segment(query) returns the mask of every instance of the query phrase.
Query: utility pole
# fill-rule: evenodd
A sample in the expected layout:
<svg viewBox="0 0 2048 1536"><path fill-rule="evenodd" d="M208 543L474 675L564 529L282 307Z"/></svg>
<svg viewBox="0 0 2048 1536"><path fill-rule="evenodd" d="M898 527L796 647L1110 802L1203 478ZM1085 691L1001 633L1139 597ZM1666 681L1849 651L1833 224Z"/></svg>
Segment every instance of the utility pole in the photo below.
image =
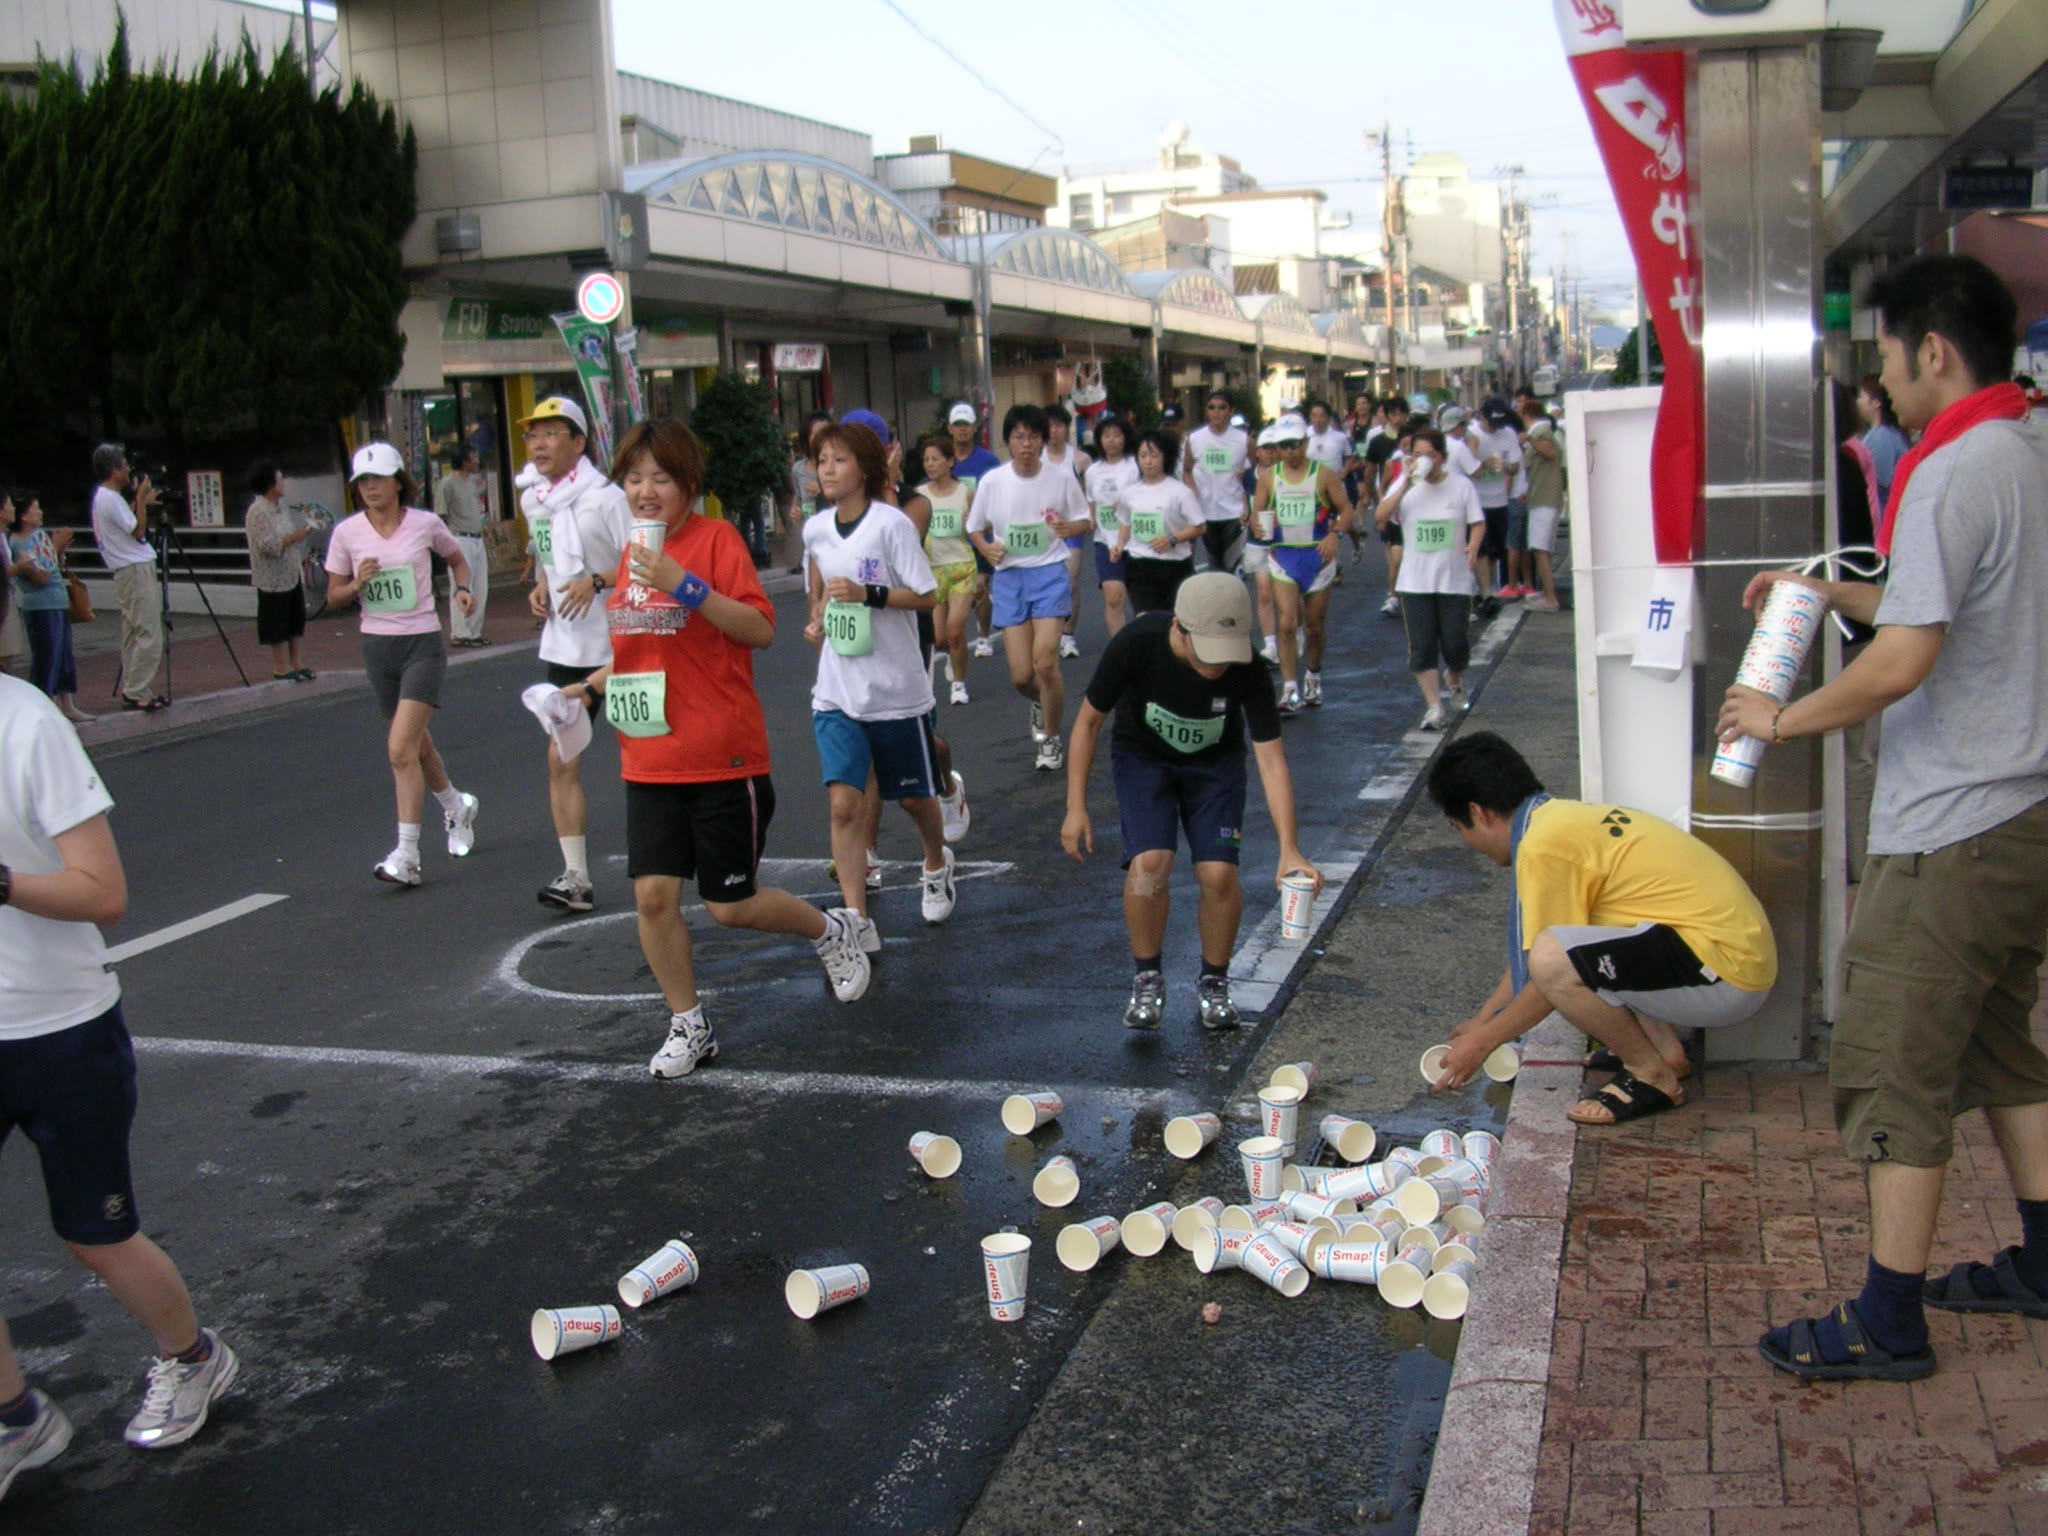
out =
<svg viewBox="0 0 2048 1536"><path fill-rule="evenodd" d="M1382 243L1383 265L1382 274L1386 308L1385 342L1386 346L1386 389L1396 388L1398 381L1397 344L1395 314L1396 227L1403 222L1397 212L1399 197L1392 169L1392 141L1390 125L1383 120L1382 129L1376 134L1367 132L1368 143L1376 141L1381 152L1383 194Z"/></svg>

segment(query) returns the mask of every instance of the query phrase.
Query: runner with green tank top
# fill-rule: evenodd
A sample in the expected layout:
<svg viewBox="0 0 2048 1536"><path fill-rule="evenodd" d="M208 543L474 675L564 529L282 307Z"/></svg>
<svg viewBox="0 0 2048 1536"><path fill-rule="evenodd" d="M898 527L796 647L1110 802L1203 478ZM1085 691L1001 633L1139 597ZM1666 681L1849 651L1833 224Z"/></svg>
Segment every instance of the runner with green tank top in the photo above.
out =
<svg viewBox="0 0 2048 1536"><path fill-rule="evenodd" d="M1340 534L1352 528L1355 514L1338 474L1308 458L1309 428L1299 417L1287 417L1276 424L1275 436L1281 459L1261 477L1254 499L1253 518L1272 512L1276 539L1268 555L1274 590L1282 691L1278 712L1287 716L1322 703L1321 671L1330 591L1336 579ZM1306 627L1305 678L1296 685L1297 627Z"/></svg>
<svg viewBox="0 0 2048 1536"><path fill-rule="evenodd" d="M971 502L972 490L955 475L949 440L934 433L919 443L919 458L926 480L916 488L932 507L924 545L937 586L938 605L933 611L936 647L945 655L950 682L950 704L963 706L970 701L966 681L969 654L968 623L978 584L975 552L964 531Z"/></svg>

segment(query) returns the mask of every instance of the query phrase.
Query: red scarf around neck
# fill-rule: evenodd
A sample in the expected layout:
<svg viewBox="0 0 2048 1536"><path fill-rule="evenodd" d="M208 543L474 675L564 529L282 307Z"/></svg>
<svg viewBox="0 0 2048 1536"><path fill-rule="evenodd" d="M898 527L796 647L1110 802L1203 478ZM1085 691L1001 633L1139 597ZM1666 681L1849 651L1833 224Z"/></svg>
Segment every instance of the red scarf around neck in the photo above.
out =
<svg viewBox="0 0 2048 1536"><path fill-rule="evenodd" d="M1876 547L1881 555L1890 556L1896 519L1912 472L1928 456L1976 427L1995 420L2026 420L2030 410L2024 392L2015 383L2005 382L1982 388L1942 410L1928 423L1918 443L1900 458L1894 470L1890 495L1876 534Z"/></svg>

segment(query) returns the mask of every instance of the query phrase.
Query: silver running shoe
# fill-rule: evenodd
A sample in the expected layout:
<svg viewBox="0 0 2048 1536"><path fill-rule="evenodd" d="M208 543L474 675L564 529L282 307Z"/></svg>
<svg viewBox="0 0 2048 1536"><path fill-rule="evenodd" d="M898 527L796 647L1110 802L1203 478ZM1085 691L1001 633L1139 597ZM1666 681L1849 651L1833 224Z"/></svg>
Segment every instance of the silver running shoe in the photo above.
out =
<svg viewBox="0 0 2048 1536"><path fill-rule="evenodd" d="M860 946L857 924L859 919L850 909L836 908L826 912L827 932L812 944L824 967L835 996L839 1001L850 1003L864 995L871 978L871 966L867 955Z"/></svg>
<svg viewBox="0 0 2048 1536"><path fill-rule="evenodd" d="M924 869L921 873L921 914L928 924L942 923L951 916L955 905L955 857L951 848L942 845L943 862L938 870Z"/></svg>
<svg viewBox="0 0 2048 1536"><path fill-rule="evenodd" d="M0 1429L0 1499L4 1496L16 1476L22 1471L44 1466L56 1459L69 1445L73 1432L72 1426L60 1407L38 1389L31 1389L31 1398L36 1408L36 1417L30 1424L22 1427Z"/></svg>
<svg viewBox="0 0 2048 1536"><path fill-rule="evenodd" d="M650 1073L657 1078L672 1079L689 1075L700 1063L717 1057L718 1048L712 1029L699 1008L693 1014L671 1014L670 1035L650 1062Z"/></svg>
<svg viewBox="0 0 2048 1536"><path fill-rule="evenodd" d="M479 810L479 801L475 795L465 792L460 792L461 811L454 815L443 814L447 840L447 851L452 857L467 857L475 846L475 826Z"/></svg>
<svg viewBox="0 0 2048 1536"><path fill-rule="evenodd" d="M1204 975L1198 983L1199 1022L1204 1030L1223 1031L1237 1029L1242 1021L1240 1011L1230 998L1229 979L1224 976Z"/></svg>
<svg viewBox="0 0 2048 1536"><path fill-rule="evenodd" d="M1320 673L1308 670L1304 675L1302 687L1302 703L1308 707L1320 707L1323 702L1323 688Z"/></svg>
<svg viewBox="0 0 2048 1536"><path fill-rule="evenodd" d="M1034 742L1043 741L1045 734L1045 718L1041 704L1034 699L1029 706L1030 731Z"/></svg>
<svg viewBox="0 0 2048 1536"><path fill-rule="evenodd" d="M232 1385L240 1371L237 1356L211 1329L201 1331L212 1347L209 1357L199 1364L185 1364L171 1358L159 1358L152 1363L143 1404L127 1426L123 1436L129 1444L146 1449L164 1448L190 1440L204 1425L211 1403Z"/></svg>
<svg viewBox="0 0 2048 1536"><path fill-rule="evenodd" d="M1124 1016L1124 1027L1131 1029L1157 1030L1162 1024L1165 989L1163 974L1156 969L1137 973L1134 979L1131 997Z"/></svg>
<svg viewBox="0 0 2048 1536"><path fill-rule="evenodd" d="M1042 736L1039 741L1034 766L1037 771L1057 771L1064 768L1065 763L1063 743L1058 736Z"/></svg>

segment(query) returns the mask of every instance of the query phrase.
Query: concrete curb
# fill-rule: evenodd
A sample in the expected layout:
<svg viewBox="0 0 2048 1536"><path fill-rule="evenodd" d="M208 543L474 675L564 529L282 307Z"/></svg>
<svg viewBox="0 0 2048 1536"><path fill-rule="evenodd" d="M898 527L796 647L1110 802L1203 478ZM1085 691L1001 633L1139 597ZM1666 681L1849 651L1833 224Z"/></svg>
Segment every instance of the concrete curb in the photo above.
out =
<svg viewBox="0 0 2048 1536"><path fill-rule="evenodd" d="M1550 1362L1577 1130L1565 1112L1581 1096L1583 1043L1579 1032L1554 1013L1526 1037L1524 1065L1515 1083L1483 1243L1484 1259L1460 1338L1417 1536L1524 1536L1530 1524L1537 1462L1543 1434Z"/></svg>

